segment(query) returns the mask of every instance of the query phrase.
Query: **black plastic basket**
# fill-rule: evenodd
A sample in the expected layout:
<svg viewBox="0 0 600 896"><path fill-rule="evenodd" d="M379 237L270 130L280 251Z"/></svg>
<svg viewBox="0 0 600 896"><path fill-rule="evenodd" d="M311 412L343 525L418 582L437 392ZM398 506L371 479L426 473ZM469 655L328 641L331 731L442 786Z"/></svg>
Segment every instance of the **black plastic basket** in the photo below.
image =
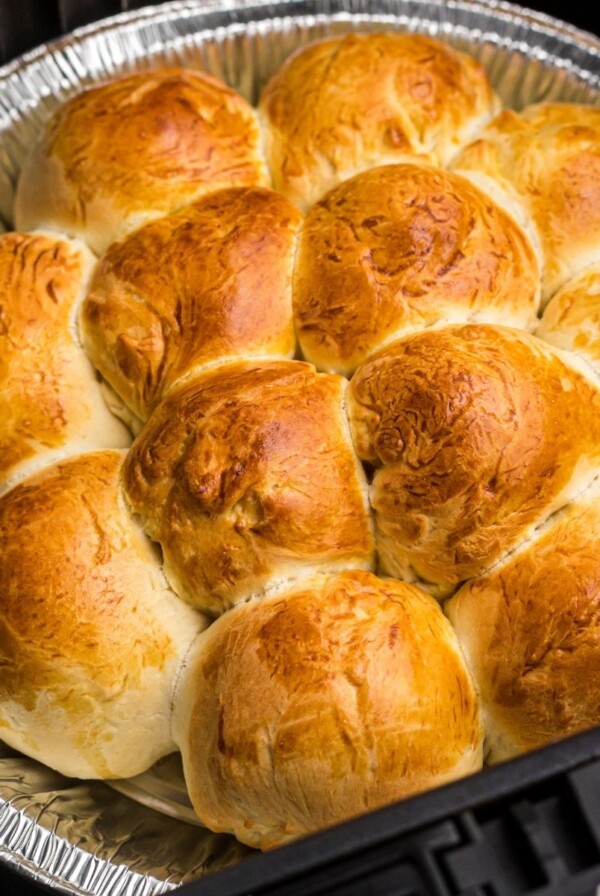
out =
<svg viewBox="0 0 600 896"><path fill-rule="evenodd" d="M405 801L268 854L254 858L183 888L186 896L420 896L576 896L600 892L600 731L596 729L426 794Z"/></svg>

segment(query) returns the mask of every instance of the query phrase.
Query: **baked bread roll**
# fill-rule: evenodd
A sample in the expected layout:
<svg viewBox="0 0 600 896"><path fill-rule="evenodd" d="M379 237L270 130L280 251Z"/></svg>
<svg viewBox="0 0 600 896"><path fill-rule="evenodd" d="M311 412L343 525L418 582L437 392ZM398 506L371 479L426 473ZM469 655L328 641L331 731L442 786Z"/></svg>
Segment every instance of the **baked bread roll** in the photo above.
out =
<svg viewBox="0 0 600 896"><path fill-rule="evenodd" d="M467 583L445 607L467 656L481 698L486 727L486 748L491 762L497 762L597 725L600 713L600 493L598 483L548 522L532 539L484 577Z"/></svg>
<svg viewBox="0 0 600 896"><path fill-rule="evenodd" d="M109 244L147 221L173 211L209 191L233 185L268 185L268 176L260 150L258 125L254 111L238 93L204 72L175 68L140 72L88 88L60 106L43 131L39 141L26 160L18 184L15 209L16 228L24 231L40 228L58 230L83 239L99 255Z"/></svg>
<svg viewBox="0 0 600 896"><path fill-rule="evenodd" d="M37 473L0 498L0 650L2 665L0 680L0 726L5 742L67 775L100 778L124 777L140 773L162 756L176 749L171 737L171 700L175 681L184 653L206 622L202 616L181 602L166 586L156 552L124 507L120 489L120 473L124 452L107 450L71 458Z"/></svg>
<svg viewBox="0 0 600 896"><path fill-rule="evenodd" d="M586 268L579 274L567 282L554 296L545 309L536 331L536 335L562 349L570 351L588 363L600 374L600 262Z"/></svg>
<svg viewBox="0 0 600 896"><path fill-rule="evenodd" d="M233 832L244 843L266 849L385 804L480 769L482 730L476 694L453 630L432 598L412 586L355 570L329 576L316 576L275 597L244 604L223 615L197 640L181 678L175 701L175 733L182 752L189 793L199 818L212 830Z"/></svg>
<svg viewBox="0 0 600 896"><path fill-rule="evenodd" d="M523 218L529 220L536 229L543 260L543 297L546 302L562 284L585 266L596 262L600 255L600 109L590 106L566 103L543 103L527 107L519 113L507 110L500 114L477 141L465 149L453 163L453 169L472 177L482 187L491 182L491 191L498 197L498 187L506 193L511 206L521 205Z"/></svg>
<svg viewBox="0 0 600 896"><path fill-rule="evenodd" d="M267 361L259 363L242 362L220 366L172 390L151 416L129 452L124 467L126 497L133 512L138 515L148 535L162 545L166 574L178 596L214 616L236 603L312 571L333 571L346 567L373 568L373 548L365 474L354 453L345 412L346 381L340 377L317 374L310 365L295 361Z"/></svg>
<svg viewBox="0 0 600 896"><path fill-rule="evenodd" d="M97 448L128 446L131 440L126 428L108 411L94 370L79 344L75 320L94 262L93 256L83 244L44 234L21 234L12 232L0 236L0 493L34 467L49 463L59 457Z"/></svg>
<svg viewBox="0 0 600 896"><path fill-rule="evenodd" d="M414 34L383 33L379 34L352 34L317 42L299 50L281 66L263 90L259 106L263 127L266 154L275 187L303 208L307 208L339 182L370 167L422 157L444 165L501 107L483 68L474 59L428 37Z"/></svg>
<svg viewBox="0 0 600 896"><path fill-rule="evenodd" d="M498 322L533 330L540 297L538 259L528 239L516 222L487 196L463 178L431 167L408 164L375 168L346 181L312 207L301 232L294 281L294 304L297 333L304 356L319 368L349 374L376 349L398 337L437 322L481 321Z"/></svg>
<svg viewBox="0 0 600 896"><path fill-rule="evenodd" d="M553 341L560 328L570 350L582 341L581 315L558 296L538 328L543 260L546 296L581 263L598 262L596 111L546 105L501 117L459 158L462 174L441 170L498 108L480 65L428 37L381 35L336 37L305 49L286 64L262 93L263 151L255 111L238 94L206 74L182 69L138 73L85 91L58 109L24 167L17 193L16 223L62 231L59 237L10 234L1 256L0 383L8 399L0 410L8 492L0 498L0 719L8 743L70 775L109 777L137 774L178 744L194 804L203 823L264 849L475 770L481 765L482 728L476 693L454 633L438 604L411 581L444 598L469 580L449 606L484 694L492 758L501 758L597 721L595 665L585 694L579 681L594 662L595 511L573 509L600 471L600 384L589 365L529 334L534 328ZM77 310L93 258L61 234L81 236L101 257L79 318L85 351L142 428L129 452L88 450L126 443L123 429L99 403L99 380L79 347ZM555 569L557 622L536 608ZM16 485L32 461L43 469ZM374 568L409 581L375 578ZM271 191L266 156L281 196ZM500 656L515 637L516 657Z"/></svg>
<svg viewBox="0 0 600 896"><path fill-rule="evenodd" d="M145 419L173 383L207 363L260 355L291 356L295 350L291 289L292 265L301 217L294 206L277 193L259 188L232 188L209 194L177 213L148 224L108 250L100 261L81 312L82 337L88 356L138 418Z"/></svg>
<svg viewBox="0 0 600 896"><path fill-rule="evenodd" d="M600 461L600 393L597 384L571 365L569 357L529 334L497 326L469 325L427 330L391 344L360 367L350 383L348 401L355 446L360 458L376 467L369 498L375 514L376 543L381 569L397 578L423 582L436 596L448 596L460 582L479 575L529 536L536 527L590 484L598 473Z"/></svg>

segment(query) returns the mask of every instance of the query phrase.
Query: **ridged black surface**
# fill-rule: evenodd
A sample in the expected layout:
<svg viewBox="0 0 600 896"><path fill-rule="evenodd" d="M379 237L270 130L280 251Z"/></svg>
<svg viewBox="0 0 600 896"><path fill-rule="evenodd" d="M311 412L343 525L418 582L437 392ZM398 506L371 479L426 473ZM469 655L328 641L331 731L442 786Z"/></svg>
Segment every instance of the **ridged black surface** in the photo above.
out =
<svg viewBox="0 0 600 896"><path fill-rule="evenodd" d="M600 886L600 730L595 730L491 770L487 775L463 780L268 855L262 856L181 889L182 896L595 896Z"/></svg>

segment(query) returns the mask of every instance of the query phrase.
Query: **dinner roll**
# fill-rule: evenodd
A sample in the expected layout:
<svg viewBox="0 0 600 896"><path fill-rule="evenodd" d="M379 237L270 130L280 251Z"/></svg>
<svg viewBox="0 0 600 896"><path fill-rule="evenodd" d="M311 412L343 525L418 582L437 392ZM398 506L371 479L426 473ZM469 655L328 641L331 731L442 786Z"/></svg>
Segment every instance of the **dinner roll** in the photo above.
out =
<svg viewBox="0 0 600 896"><path fill-rule="evenodd" d="M392 344L361 365L351 382L348 401L355 445L361 459L377 467L369 493L375 513L377 551L382 570L401 579L422 581L436 596L447 596L461 581L480 574L530 535L534 528L585 488L598 473L600 461L600 391L595 383L570 364L570 356L523 332L498 326L468 325L427 330Z"/></svg>
<svg viewBox="0 0 600 896"><path fill-rule="evenodd" d="M131 442L127 429L108 411L102 396L96 373L81 348L75 326L75 318L95 259L82 243L43 234L22 234L13 232L0 235L0 492L35 467L62 456L97 448L126 446Z"/></svg>
<svg viewBox="0 0 600 896"><path fill-rule="evenodd" d="M446 606L473 673L482 702L486 726L487 749L490 762L497 762L599 724L600 712L600 491L597 480L593 487L548 522L531 540L482 578L467 583Z"/></svg>
<svg viewBox="0 0 600 896"><path fill-rule="evenodd" d="M467 143L501 106L491 87L483 67L472 58L424 35L392 33L352 34L325 40L301 48L280 67L263 90L259 106L267 156L275 187L305 209L341 181L367 168L420 156L444 165L463 143Z"/></svg>
<svg viewBox="0 0 600 896"><path fill-rule="evenodd" d="M600 722L600 334L600 109L551 102L504 114L480 63L431 37L404 33L342 34L337 22L334 36L299 49L265 85L258 110L215 77L187 68L137 71L91 87L64 102L43 128L16 185L16 232L0 237L0 739L67 775L107 779L137 776L170 751L181 750L187 787L201 823L265 850L480 769L485 723L492 762ZM274 58L263 57L255 85Z"/></svg>
<svg viewBox="0 0 600 896"><path fill-rule="evenodd" d="M280 595L240 606L225 614L197 639L181 678L175 701L175 736L182 752L186 779L193 804L201 821L213 830L233 832L243 843L266 849L401 798L476 771L481 767L483 734L476 694L453 630L432 598L412 586L356 570L310 578Z"/></svg>
<svg viewBox="0 0 600 896"><path fill-rule="evenodd" d="M557 292L546 307L536 332L539 337L561 348L572 352L586 361L600 374L600 262L583 269L581 273L570 280Z"/></svg>
<svg viewBox="0 0 600 896"><path fill-rule="evenodd" d="M527 107L519 113L508 110L500 114L483 133L482 137L465 149L453 163L455 170L471 176L483 187L488 180L496 197L498 187L507 194L509 202L521 204L523 217L529 219L536 228L543 255L543 295L546 302L562 284L586 265L596 262L600 256L600 109L589 105L564 103L542 103Z"/></svg>
<svg viewBox="0 0 600 896"><path fill-rule="evenodd" d="M124 469L126 496L134 513L138 514L148 535L163 546L166 573L175 591L188 602L215 616L237 602L313 570L333 571L346 567L372 568L373 548L365 476L352 448L344 404L346 383L341 377L317 374L310 365L295 361L234 362L216 368L172 390L149 419L127 456Z"/></svg>
<svg viewBox="0 0 600 896"><path fill-rule="evenodd" d="M165 584L156 552L127 512L120 493L120 473L124 452L107 450L73 457L36 473L0 498L0 652L3 666L0 678L0 730L3 741L67 775L98 778L125 777L145 771L156 759L176 749L171 736L171 696L182 657L198 631L206 624L203 617L176 598Z"/></svg>
<svg viewBox="0 0 600 896"><path fill-rule="evenodd" d="M305 357L320 368L348 374L380 345L406 333L439 322L482 320L533 329L540 296L538 259L527 237L513 219L466 179L434 168L409 164L371 169L338 186L311 209L301 232L294 282L294 304L297 333Z"/></svg>
<svg viewBox="0 0 600 896"><path fill-rule="evenodd" d="M243 98L219 80L203 72L178 68L137 72L87 89L63 103L47 124L23 166L16 195L15 216L17 229L54 228L85 240L98 255L111 243L150 219L173 211L207 192L227 186L265 184L269 182L260 149L259 133L255 112Z"/></svg>
<svg viewBox="0 0 600 896"><path fill-rule="evenodd" d="M301 215L283 196L263 188L244 187L221 190L204 197L179 212L146 225L108 250L99 264L82 309L82 338L89 357L137 416L144 420L172 384L204 363L260 355L291 356L295 349L291 291L292 262Z"/></svg>

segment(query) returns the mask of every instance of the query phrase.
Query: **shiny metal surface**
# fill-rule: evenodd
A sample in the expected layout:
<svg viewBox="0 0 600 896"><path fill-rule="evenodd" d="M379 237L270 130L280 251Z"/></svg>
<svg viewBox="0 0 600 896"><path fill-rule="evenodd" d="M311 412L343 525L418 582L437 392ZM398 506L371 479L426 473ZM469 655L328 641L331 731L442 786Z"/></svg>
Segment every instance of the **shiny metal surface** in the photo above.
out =
<svg viewBox="0 0 600 896"><path fill-rule="evenodd" d="M382 0L378 2L289 0L281 3L180 0L102 21L51 45L33 51L0 70L0 220L6 230L11 227L14 190L21 164L40 126L61 101L85 85L113 74L163 64L199 66L222 78L252 101L256 101L261 85L290 52L309 39L354 30L396 29L429 33L473 54L483 62L505 103L516 108L541 99L559 99L600 104L600 40L548 17L497 1ZM0 745L0 861L66 893L138 896L167 892L179 884L242 860L250 851L227 836L217 836L197 826L187 799L177 757L169 757L148 773L110 787L102 783L71 781Z"/></svg>

